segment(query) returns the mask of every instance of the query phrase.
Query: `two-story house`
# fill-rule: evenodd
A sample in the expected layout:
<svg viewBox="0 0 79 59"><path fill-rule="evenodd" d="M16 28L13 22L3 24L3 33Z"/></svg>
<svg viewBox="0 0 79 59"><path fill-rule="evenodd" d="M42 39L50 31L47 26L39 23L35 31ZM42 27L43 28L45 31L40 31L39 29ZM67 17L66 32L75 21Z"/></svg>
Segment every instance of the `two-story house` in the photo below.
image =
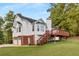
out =
<svg viewBox="0 0 79 59"><path fill-rule="evenodd" d="M20 14L16 14L13 24L13 44L22 45L36 44L37 44L37 41L46 31L47 30L51 31L51 20L49 19L45 20L47 21L45 22L41 19L37 20L23 16Z"/></svg>

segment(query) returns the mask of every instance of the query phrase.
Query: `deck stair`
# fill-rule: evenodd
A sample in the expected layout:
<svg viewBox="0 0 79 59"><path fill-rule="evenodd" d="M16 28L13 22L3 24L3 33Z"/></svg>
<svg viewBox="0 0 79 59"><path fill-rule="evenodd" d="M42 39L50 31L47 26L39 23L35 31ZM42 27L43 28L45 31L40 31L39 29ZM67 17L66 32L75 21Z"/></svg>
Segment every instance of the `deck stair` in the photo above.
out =
<svg viewBox="0 0 79 59"><path fill-rule="evenodd" d="M69 32L62 30L56 29L54 30L44 32L46 33L44 34L37 40L37 44L40 45L42 45L48 42L49 41L49 37L50 39L53 35L53 37L57 36L65 38L64 37L66 38L69 37Z"/></svg>
<svg viewBox="0 0 79 59"><path fill-rule="evenodd" d="M45 34L43 34L37 41L38 46L39 45L43 45L43 44L47 43L50 36L50 35L49 31L46 31Z"/></svg>

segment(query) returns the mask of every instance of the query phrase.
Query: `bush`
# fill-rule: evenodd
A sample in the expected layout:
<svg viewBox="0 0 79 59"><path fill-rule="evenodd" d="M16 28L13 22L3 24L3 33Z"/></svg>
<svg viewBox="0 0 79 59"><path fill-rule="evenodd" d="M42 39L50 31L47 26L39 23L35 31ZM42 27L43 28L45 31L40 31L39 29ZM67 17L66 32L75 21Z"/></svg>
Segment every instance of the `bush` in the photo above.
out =
<svg viewBox="0 0 79 59"><path fill-rule="evenodd" d="M0 40L0 44L3 44L3 42L4 41Z"/></svg>
<svg viewBox="0 0 79 59"><path fill-rule="evenodd" d="M8 40L8 43L11 44L12 44L12 40Z"/></svg>

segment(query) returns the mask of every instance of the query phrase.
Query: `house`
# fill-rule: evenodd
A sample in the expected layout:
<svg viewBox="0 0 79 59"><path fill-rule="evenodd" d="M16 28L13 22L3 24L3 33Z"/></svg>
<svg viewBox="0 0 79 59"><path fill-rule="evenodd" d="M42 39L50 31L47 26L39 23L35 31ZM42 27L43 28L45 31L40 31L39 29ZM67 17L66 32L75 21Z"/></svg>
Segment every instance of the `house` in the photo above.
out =
<svg viewBox="0 0 79 59"><path fill-rule="evenodd" d="M35 44L35 45L39 43L37 42L47 42L48 37L49 33L48 35L46 31L49 31L50 33L51 29L51 20L48 18L45 23L42 19L37 20L30 18L24 16L20 14L16 14L13 24L13 44L22 45L31 45Z"/></svg>
<svg viewBox="0 0 79 59"><path fill-rule="evenodd" d="M27 17L24 16L20 14L16 14L13 24L13 30L12 28L13 32L13 44L20 45L33 45L42 44L46 43L51 40L59 40L63 37L67 38L68 36L69 38L69 33L66 31L60 29L52 28L51 24L52 24L51 20L49 17L46 21L45 23L45 21L41 19L37 20ZM52 37L53 37L52 39L48 39Z"/></svg>

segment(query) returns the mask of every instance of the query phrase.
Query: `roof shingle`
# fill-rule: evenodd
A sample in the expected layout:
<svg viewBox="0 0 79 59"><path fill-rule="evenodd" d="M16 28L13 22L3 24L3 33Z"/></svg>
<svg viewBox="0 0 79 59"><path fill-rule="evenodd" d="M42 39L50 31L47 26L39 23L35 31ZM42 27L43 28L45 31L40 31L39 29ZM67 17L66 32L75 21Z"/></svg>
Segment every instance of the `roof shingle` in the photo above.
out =
<svg viewBox="0 0 79 59"><path fill-rule="evenodd" d="M20 14L16 14L23 19L27 20L32 23L33 22L37 21L33 19L28 17L23 16Z"/></svg>

